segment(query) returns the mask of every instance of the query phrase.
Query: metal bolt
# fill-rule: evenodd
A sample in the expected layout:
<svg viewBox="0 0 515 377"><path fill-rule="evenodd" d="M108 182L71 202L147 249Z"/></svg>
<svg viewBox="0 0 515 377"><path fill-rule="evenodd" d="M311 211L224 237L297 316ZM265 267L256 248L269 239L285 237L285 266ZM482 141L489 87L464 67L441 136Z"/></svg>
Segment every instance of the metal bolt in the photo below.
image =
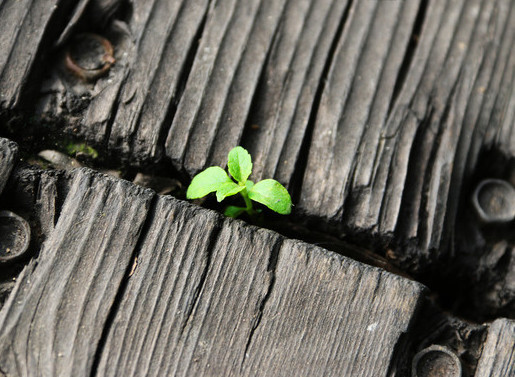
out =
<svg viewBox="0 0 515 377"><path fill-rule="evenodd" d="M105 38L96 34L90 33L84 33L75 37L67 49L65 55L65 65L75 76L84 81L92 81L100 77L106 73L115 62L114 51L111 43Z"/></svg>
<svg viewBox="0 0 515 377"><path fill-rule="evenodd" d="M501 179L485 179L479 183L475 190L472 198L472 202L476 212L481 221L485 223L503 223L512 221L515 217L515 190L511 184Z"/></svg>
<svg viewBox="0 0 515 377"><path fill-rule="evenodd" d="M31 236L30 227L26 220L11 211L2 210L4 211L0 211L0 263L9 262L18 258L26 252L28 248Z"/></svg>
<svg viewBox="0 0 515 377"><path fill-rule="evenodd" d="M433 345L424 349L416 354L413 360L412 367L412 377L461 377L462 373L462 369L460 361L456 355L452 351L445 347L438 345Z"/></svg>

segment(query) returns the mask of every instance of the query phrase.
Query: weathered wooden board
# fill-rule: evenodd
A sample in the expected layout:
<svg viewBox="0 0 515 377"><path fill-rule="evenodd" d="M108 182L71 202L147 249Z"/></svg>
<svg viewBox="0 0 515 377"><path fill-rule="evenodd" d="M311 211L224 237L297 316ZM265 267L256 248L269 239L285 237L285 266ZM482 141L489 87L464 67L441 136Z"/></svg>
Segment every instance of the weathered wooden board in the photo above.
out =
<svg viewBox="0 0 515 377"><path fill-rule="evenodd" d="M0 3L0 52L0 110L11 109L19 105L23 95L28 91L34 91L35 82L31 82L32 77L38 80L37 75L42 69L40 58L42 54L48 53L52 45L52 38L56 37L74 3L70 1L54 0L5 0Z"/></svg>
<svg viewBox="0 0 515 377"><path fill-rule="evenodd" d="M387 376L396 348L401 347L400 336L407 331L419 301L423 287L417 283L391 274L373 267L366 266L317 247L296 241L288 240L283 243L279 252L274 283L263 309L262 315L250 341L243 365L244 375L275 376L279 375L308 376Z"/></svg>
<svg viewBox="0 0 515 377"><path fill-rule="evenodd" d="M184 169L192 175L208 165L225 165L227 158L227 152L239 143L257 85L284 8L285 0L253 0L247 1L223 0L211 8L193 66L170 129L166 144L166 153L178 169Z"/></svg>
<svg viewBox="0 0 515 377"><path fill-rule="evenodd" d="M12 293L0 312L0 371L7 375L26 376L32 375L51 376L60 375L89 376L97 347L123 277L129 267L153 194L149 191L123 181L97 175L87 170L77 170L74 179L55 228L45 243L37 260L31 261L22 272Z"/></svg>
<svg viewBox="0 0 515 377"><path fill-rule="evenodd" d="M386 375L401 334L407 331L420 298L422 285L364 265L297 241L286 241L273 232L258 229L233 220L224 220L211 212L187 205L172 199L160 198L157 202L151 223L138 251L136 264L108 334L97 374L102 376L223 375L317 376L362 375L379 376Z"/></svg>
<svg viewBox="0 0 515 377"><path fill-rule="evenodd" d="M489 327L487 339L477 368L475 376L480 377L515 376L515 321L506 319L497 319Z"/></svg>
<svg viewBox="0 0 515 377"><path fill-rule="evenodd" d="M88 108L84 125L94 124L96 129L88 131L88 136L98 135L101 140L108 139L108 147L111 152L136 162L157 159L163 150L169 118L174 113L182 90L181 86L190 69L191 54L195 52L209 4L209 0L183 0L179 1L157 0L155 1L133 1L133 15L128 25L133 35L134 45L129 48L122 47L120 53L130 54L124 69L115 75L116 85L107 87L106 93L96 97Z"/></svg>
<svg viewBox="0 0 515 377"><path fill-rule="evenodd" d="M0 138L0 194L1 194L10 176L12 170L14 166L17 161L18 147L15 143L9 140L4 138Z"/></svg>
<svg viewBox="0 0 515 377"><path fill-rule="evenodd" d="M219 215L169 199L162 198L158 201L152 222L137 256L137 264L109 333L97 375L156 375L231 375L239 366L243 358L246 343L270 283L270 274L267 270L268 262L279 237L271 232L249 227L240 222L224 222Z"/></svg>
<svg viewBox="0 0 515 377"><path fill-rule="evenodd" d="M304 1L288 1L265 66L255 94L254 104L249 113L246 127L241 144L248 149L254 159L253 180L258 180L274 177L288 187L301 159L303 142L309 142L309 132L310 118L316 111L317 98L324 83L324 74L331 60L332 49L337 39L341 27L345 22L351 1L318 0L320 1L302 0Z"/></svg>
<svg viewBox="0 0 515 377"><path fill-rule="evenodd" d="M513 116L510 105L513 101L515 49L515 6L511 0L487 1L436 1L420 3L419 15L413 27L417 43L407 49L403 31L413 24L413 2L355 2L341 38L322 98L317 116L300 198L299 208L307 214L344 225L349 230L387 237L396 233L398 243L412 242L415 248L436 257L449 240L453 230L458 203L475 168L480 151L490 146L512 152L514 139ZM404 62L399 61L399 55L404 55Z"/></svg>

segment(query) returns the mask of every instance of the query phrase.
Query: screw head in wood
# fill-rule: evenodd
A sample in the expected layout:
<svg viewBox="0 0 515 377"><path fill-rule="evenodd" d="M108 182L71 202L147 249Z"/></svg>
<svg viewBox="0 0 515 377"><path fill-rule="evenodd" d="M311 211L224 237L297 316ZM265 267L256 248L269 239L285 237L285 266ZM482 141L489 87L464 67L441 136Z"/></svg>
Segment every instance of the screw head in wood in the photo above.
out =
<svg viewBox="0 0 515 377"><path fill-rule="evenodd" d="M478 184L473 194L472 201L475 211L481 221L485 223L503 223L512 221L515 217L515 190L511 184L506 181L499 179L485 179Z"/></svg>
<svg viewBox="0 0 515 377"><path fill-rule="evenodd" d="M30 241L31 233L29 224L25 219L10 211L2 210L4 211L0 211L0 263L4 263L13 261L24 255L28 248Z"/></svg>
<svg viewBox="0 0 515 377"><path fill-rule="evenodd" d="M83 81L93 81L107 73L107 72L115 62L113 45L107 39L99 35L91 33L84 33L76 36L71 42L65 52L65 65L70 72Z"/></svg>
<svg viewBox="0 0 515 377"><path fill-rule="evenodd" d="M416 354L413 360L412 367L412 377L461 377L462 373L462 367L459 359L452 351L445 347L438 345L433 345L424 349Z"/></svg>

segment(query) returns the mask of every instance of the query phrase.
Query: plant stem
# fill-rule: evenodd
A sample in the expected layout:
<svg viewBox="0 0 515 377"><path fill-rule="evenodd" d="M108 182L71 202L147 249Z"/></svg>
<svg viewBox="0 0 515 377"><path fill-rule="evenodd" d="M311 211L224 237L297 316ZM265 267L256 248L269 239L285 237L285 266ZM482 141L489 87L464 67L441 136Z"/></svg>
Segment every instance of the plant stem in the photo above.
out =
<svg viewBox="0 0 515 377"><path fill-rule="evenodd" d="M252 215L254 212L252 203L249 197L248 196L247 189L245 188L240 192L244 199L246 206L246 212L250 215Z"/></svg>

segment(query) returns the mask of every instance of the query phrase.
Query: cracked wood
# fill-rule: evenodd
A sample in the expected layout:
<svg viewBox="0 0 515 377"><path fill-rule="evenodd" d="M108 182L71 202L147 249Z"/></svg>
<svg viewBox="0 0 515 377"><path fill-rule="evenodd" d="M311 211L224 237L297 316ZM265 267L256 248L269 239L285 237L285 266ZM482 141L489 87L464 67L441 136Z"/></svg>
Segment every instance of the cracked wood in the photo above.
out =
<svg viewBox="0 0 515 377"><path fill-rule="evenodd" d="M152 196L151 192L123 181L95 174L87 170L77 170L57 224L44 244L39 256L28 264L18 278L13 291L0 312L0 370L9 375L26 376L37 374L43 376L67 375L80 376L89 376L101 335L121 282L130 262Z"/></svg>

